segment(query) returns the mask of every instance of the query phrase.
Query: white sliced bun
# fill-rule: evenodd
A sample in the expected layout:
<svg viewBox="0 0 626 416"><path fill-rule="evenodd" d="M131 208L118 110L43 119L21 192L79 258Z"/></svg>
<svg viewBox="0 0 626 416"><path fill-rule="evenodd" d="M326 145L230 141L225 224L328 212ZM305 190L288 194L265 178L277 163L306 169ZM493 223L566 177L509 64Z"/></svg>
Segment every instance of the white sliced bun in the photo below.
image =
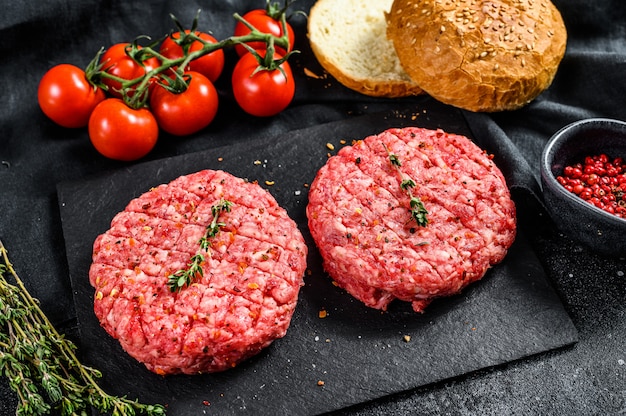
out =
<svg viewBox="0 0 626 416"><path fill-rule="evenodd" d="M393 44L387 39L385 13L390 10L393 0L318 0L310 10L308 20L308 35L312 50L322 67L339 82L349 88L366 95L378 97L401 97L422 94L422 90L404 71L396 54Z"/></svg>
<svg viewBox="0 0 626 416"><path fill-rule="evenodd" d="M560 13L549 0L492 0L488 2L472 0L395 0L387 17L387 33L393 44L404 69L418 85L434 98L447 104L473 111L496 111L517 109L529 103L551 84L566 48L567 33Z"/></svg>

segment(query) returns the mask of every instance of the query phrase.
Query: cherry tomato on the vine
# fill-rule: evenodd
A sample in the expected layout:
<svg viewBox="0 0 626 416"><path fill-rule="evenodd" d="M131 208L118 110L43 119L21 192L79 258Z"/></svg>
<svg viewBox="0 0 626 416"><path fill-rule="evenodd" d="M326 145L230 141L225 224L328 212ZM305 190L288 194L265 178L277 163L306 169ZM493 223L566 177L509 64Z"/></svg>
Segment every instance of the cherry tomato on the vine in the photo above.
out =
<svg viewBox="0 0 626 416"><path fill-rule="evenodd" d="M225 61L225 55L223 49L217 49L210 53L193 60L189 64L187 70L198 72L202 74L213 82L217 81L223 70ZM160 54L170 59L177 59L184 56L184 52L182 47L175 42L180 38L180 32L175 32L163 41L159 50ZM211 35L203 32L195 31L194 34L203 40L209 43L217 43L217 39ZM203 49L203 43L199 41L195 41L189 45L188 54ZM190 30L184 31L189 34Z"/></svg>
<svg viewBox="0 0 626 416"><path fill-rule="evenodd" d="M187 89L179 93L172 92L160 85L155 87L150 96L150 108L155 117L160 128L173 135L180 136L189 135L196 132L209 125L215 117L218 107L218 93L213 84L208 78L197 72L190 71L185 75L190 77Z"/></svg>
<svg viewBox="0 0 626 416"><path fill-rule="evenodd" d="M266 9L255 9L246 13L241 17L262 33L268 33L278 37L283 37L283 31L281 22L270 15ZM294 30L288 22L286 24L287 35L289 42L289 47L287 51L277 46L276 50L284 54L293 50L295 35ZM234 31L234 36L242 36L250 33L250 29L241 22L237 21ZM247 44L254 49L265 49L267 45L263 42L251 42ZM239 56L242 56L249 51L243 46L239 44L234 47Z"/></svg>
<svg viewBox="0 0 626 416"><path fill-rule="evenodd" d="M126 105L120 98L108 98L96 106L89 120L88 129L90 139L97 151L106 157L116 160L125 161L134 161L148 154L156 144L159 130L156 120L150 111L146 108L133 109Z"/></svg>
<svg viewBox="0 0 626 416"><path fill-rule="evenodd" d="M295 93L295 83L289 63L285 61L280 66L283 72L278 69L263 69L256 71L260 64L251 52L241 57L233 69L232 78L232 85L234 97L241 108L249 114L261 117L273 116L284 110L291 102ZM276 52L273 59L281 59L280 55ZM263 57L266 51L257 51Z"/></svg>
<svg viewBox="0 0 626 416"><path fill-rule="evenodd" d="M106 98L103 90L89 83L83 70L73 65L67 64L59 64L48 70L41 79L38 88L38 102L41 109L47 117L59 125L68 128L77 128L87 126L89 118L95 106Z"/></svg>
<svg viewBox="0 0 626 416"><path fill-rule="evenodd" d="M160 62L155 56L147 59L140 64L131 58L128 54L126 50L131 45L128 43L119 43L113 45L107 49L101 57L100 61L103 65L103 70L110 74L125 80L132 80L141 77L151 70L160 67ZM102 81L108 88L108 93L114 97L121 98L122 96L121 90L122 86L120 82L109 78L103 77ZM132 92L128 96L132 96ZM142 47L138 46L139 50Z"/></svg>

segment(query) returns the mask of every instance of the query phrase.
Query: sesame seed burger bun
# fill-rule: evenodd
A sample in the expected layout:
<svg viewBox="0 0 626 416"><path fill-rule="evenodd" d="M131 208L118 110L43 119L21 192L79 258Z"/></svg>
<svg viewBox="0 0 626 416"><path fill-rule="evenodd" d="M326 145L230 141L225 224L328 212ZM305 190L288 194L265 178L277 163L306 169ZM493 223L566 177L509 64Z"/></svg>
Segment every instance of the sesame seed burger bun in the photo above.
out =
<svg viewBox="0 0 626 416"><path fill-rule="evenodd" d="M425 91L434 98L447 104L472 111L490 112L517 109L529 103L551 84L565 52L567 36L565 25L557 8L548 0L496 0L488 1L466 0L394 0L392 7L386 15L388 37L393 43L402 66L412 79Z"/></svg>

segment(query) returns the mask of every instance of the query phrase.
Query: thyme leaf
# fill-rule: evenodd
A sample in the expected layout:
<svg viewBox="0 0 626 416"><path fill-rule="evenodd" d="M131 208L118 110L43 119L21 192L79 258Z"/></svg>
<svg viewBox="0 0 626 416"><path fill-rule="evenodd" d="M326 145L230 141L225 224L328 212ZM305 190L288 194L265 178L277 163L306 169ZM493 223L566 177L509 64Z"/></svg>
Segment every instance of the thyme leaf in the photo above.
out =
<svg viewBox="0 0 626 416"><path fill-rule="evenodd" d="M186 269L181 269L168 276L168 286L171 292L176 292L192 284L197 277L203 277L203 273L202 264L205 259L203 254L197 253L191 257ZM232 202L225 200L220 200L216 205L212 206L211 211L213 218L211 222L206 228L205 233L198 242L201 250L207 252L211 244L211 239L215 237L226 224L219 221L219 217L222 212L231 212Z"/></svg>
<svg viewBox="0 0 626 416"><path fill-rule="evenodd" d="M10 388L18 395L16 415L47 415L54 409L65 415L78 415L91 413L91 408L115 416L145 414L150 416L165 415L165 407L161 405L142 404L126 398L109 395L97 384L96 379L101 377L100 371L82 364L76 356L76 346L57 331L39 306L39 301L32 297L17 274L9 260L6 248L0 240L0 374L8 378ZM11 277L14 283L8 282Z"/></svg>
<svg viewBox="0 0 626 416"><path fill-rule="evenodd" d="M398 156L392 153L389 149L386 144L382 143L388 155L391 164L395 169L400 177L401 181L400 186L402 190L406 191L410 199L409 203L410 207L411 219L415 221L419 226L426 227L428 223L428 219L427 216L428 212L425 207L419 196L413 195L412 189L416 187L416 182L403 173L400 168L402 164Z"/></svg>

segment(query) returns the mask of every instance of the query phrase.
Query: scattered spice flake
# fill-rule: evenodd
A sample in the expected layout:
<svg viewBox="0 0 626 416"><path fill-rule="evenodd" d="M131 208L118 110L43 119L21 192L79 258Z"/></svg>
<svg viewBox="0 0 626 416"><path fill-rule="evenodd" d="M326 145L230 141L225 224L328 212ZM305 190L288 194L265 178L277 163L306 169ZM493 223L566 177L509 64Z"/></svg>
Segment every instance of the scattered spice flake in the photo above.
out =
<svg viewBox="0 0 626 416"><path fill-rule="evenodd" d="M340 142L340 144L345 145L346 144L346 140L345 139L341 139Z"/></svg>
<svg viewBox="0 0 626 416"><path fill-rule="evenodd" d="M210 406L210 402L207 400L203 400L202 404L205 406Z"/></svg>
<svg viewBox="0 0 626 416"><path fill-rule="evenodd" d="M263 163L259 160L255 160L253 163L255 164L253 165L260 165Z"/></svg>
<svg viewBox="0 0 626 416"><path fill-rule="evenodd" d="M410 342L411 338L411 336L409 335L404 335L403 338L404 342L408 342L406 343Z"/></svg>
<svg viewBox="0 0 626 416"><path fill-rule="evenodd" d="M218 157L217 161L218 159L218 162L222 162L224 160L223 157Z"/></svg>
<svg viewBox="0 0 626 416"><path fill-rule="evenodd" d="M275 181L272 181L266 180L265 183L267 186L273 186L275 183Z"/></svg>
<svg viewBox="0 0 626 416"><path fill-rule="evenodd" d="M323 319L327 317L327 311L324 309L323 309L319 311L318 316L321 319Z"/></svg>
<svg viewBox="0 0 626 416"><path fill-rule="evenodd" d="M326 143L326 147L330 150L331 150L331 151L335 149L334 145L331 143Z"/></svg>
<svg viewBox="0 0 626 416"><path fill-rule="evenodd" d="M322 380L318 380L317 383L318 386L324 386L325 384L326 383Z"/></svg>
<svg viewBox="0 0 626 416"><path fill-rule="evenodd" d="M304 70L304 74L309 77L311 78L318 79L323 79L327 77L320 75L319 75L314 72L311 70L305 67Z"/></svg>

